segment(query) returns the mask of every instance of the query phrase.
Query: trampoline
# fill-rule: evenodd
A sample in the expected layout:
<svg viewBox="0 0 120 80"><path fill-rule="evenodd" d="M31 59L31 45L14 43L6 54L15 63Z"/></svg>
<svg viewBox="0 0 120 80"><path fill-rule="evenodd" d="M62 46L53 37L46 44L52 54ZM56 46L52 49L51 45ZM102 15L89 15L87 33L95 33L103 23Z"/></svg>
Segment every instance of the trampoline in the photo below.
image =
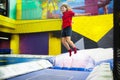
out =
<svg viewBox="0 0 120 80"><path fill-rule="evenodd" d="M79 71L67 70L54 69L52 68L53 66L51 62L49 62L49 59L54 57L42 55L38 56L37 54L37 56L33 55L0 55L0 62L1 60L0 65L1 65L0 67L1 75L0 75L2 80L4 79L5 80L76 80L80 79L81 80L85 80L89 74L91 72L85 71L87 72L83 71Z"/></svg>
<svg viewBox="0 0 120 80"><path fill-rule="evenodd" d="M90 72L76 71L63 70L49 69L45 69L43 70L37 71L30 73L15 77L7 79L5 80L86 80L86 79Z"/></svg>
<svg viewBox="0 0 120 80"><path fill-rule="evenodd" d="M52 56L39 55L11 55L7 54L9 55L0 55L0 66L4 66L7 65L20 63L32 61L36 61L37 60L50 58Z"/></svg>
<svg viewBox="0 0 120 80"><path fill-rule="evenodd" d="M99 48L96 49L80 50L76 55L71 56L70 58L68 53L58 55L58 56L39 55L0 55L0 80L97 80L95 79L102 80L109 80L113 78L112 76L113 62L113 52L112 48L105 49Z"/></svg>

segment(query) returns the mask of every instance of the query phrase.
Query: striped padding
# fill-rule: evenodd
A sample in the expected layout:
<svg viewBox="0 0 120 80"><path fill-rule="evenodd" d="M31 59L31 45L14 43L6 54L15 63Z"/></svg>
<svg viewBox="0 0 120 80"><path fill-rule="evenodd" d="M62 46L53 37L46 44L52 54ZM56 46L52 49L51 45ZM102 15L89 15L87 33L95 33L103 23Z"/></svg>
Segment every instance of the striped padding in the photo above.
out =
<svg viewBox="0 0 120 80"><path fill-rule="evenodd" d="M118 79L120 79L120 49L118 49L117 52L117 72L116 70L117 74Z"/></svg>

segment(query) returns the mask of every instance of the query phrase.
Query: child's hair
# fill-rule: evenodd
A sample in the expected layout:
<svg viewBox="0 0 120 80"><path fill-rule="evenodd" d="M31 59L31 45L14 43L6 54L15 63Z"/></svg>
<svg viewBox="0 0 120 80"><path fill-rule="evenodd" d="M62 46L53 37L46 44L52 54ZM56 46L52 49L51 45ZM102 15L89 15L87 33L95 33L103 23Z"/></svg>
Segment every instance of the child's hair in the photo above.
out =
<svg viewBox="0 0 120 80"><path fill-rule="evenodd" d="M61 10L61 7L64 7L68 10L66 11L71 11L73 9L69 8L71 7L66 4L62 4L60 8Z"/></svg>

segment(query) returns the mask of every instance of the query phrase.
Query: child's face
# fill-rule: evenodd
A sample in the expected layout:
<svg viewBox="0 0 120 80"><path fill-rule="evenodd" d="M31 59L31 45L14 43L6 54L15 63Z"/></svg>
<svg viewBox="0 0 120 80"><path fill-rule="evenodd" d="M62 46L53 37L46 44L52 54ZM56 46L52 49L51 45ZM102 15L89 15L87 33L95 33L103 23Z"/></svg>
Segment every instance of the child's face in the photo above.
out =
<svg viewBox="0 0 120 80"><path fill-rule="evenodd" d="M66 12L67 10L67 8L63 6L60 8L61 12Z"/></svg>

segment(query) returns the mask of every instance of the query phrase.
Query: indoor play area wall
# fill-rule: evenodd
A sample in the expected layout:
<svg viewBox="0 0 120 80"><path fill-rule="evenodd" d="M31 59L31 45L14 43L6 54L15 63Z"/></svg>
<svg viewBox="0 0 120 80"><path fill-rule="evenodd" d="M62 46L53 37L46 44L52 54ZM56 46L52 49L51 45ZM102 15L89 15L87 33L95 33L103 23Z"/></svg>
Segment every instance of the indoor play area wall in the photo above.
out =
<svg viewBox="0 0 120 80"><path fill-rule="evenodd" d="M16 1L18 0L8 0L9 4L9 18L16 19Z"/></svg>
<svg viewBox="0 0 120 80"><path fill-rule="evenodd" d="M47 55L48 53L48 49L49 51L48 46L49 42L48 44L49 40L48 42L49 38L49 34L47 33L32 33L30 34L20 34L20 53L25 54L36 54Z"/></svg>
<svg viewBox="0 0 120 80"><path fill-rule="evenodd" d="M67 52L67 51L63 46L61 43L60 35L61 27L61 17L62 15L59 8L63 3L70 5L70 6L74 12L78 13L82 13L89 12L93 15L89 16L84 16L74 17L73 20L73 30L72 39L75 44L79 50L84 49L97 48L99 47L104 48L108 48L113 47L113 0L104 0L110 2L105 2L106 5L101 5L102 3L96 1L98 0L18 0L12 1L14 0L9 0L10 4L10 17L8 18L5 17L0 15L0 21L3 23L0 23L0 31L7 33L12 33L11 38L8 43L9 46L10 44L10 49L12 49L13 54L39 54L52 55L56 55ZM103 7L106 6L107 4L108 9L108 13L104 15L104 11ZM5 45L3 42L0 45ZM56 19L55 20L56 17L60 17ZM91 9L88 8L93 8Z"/></svg>

